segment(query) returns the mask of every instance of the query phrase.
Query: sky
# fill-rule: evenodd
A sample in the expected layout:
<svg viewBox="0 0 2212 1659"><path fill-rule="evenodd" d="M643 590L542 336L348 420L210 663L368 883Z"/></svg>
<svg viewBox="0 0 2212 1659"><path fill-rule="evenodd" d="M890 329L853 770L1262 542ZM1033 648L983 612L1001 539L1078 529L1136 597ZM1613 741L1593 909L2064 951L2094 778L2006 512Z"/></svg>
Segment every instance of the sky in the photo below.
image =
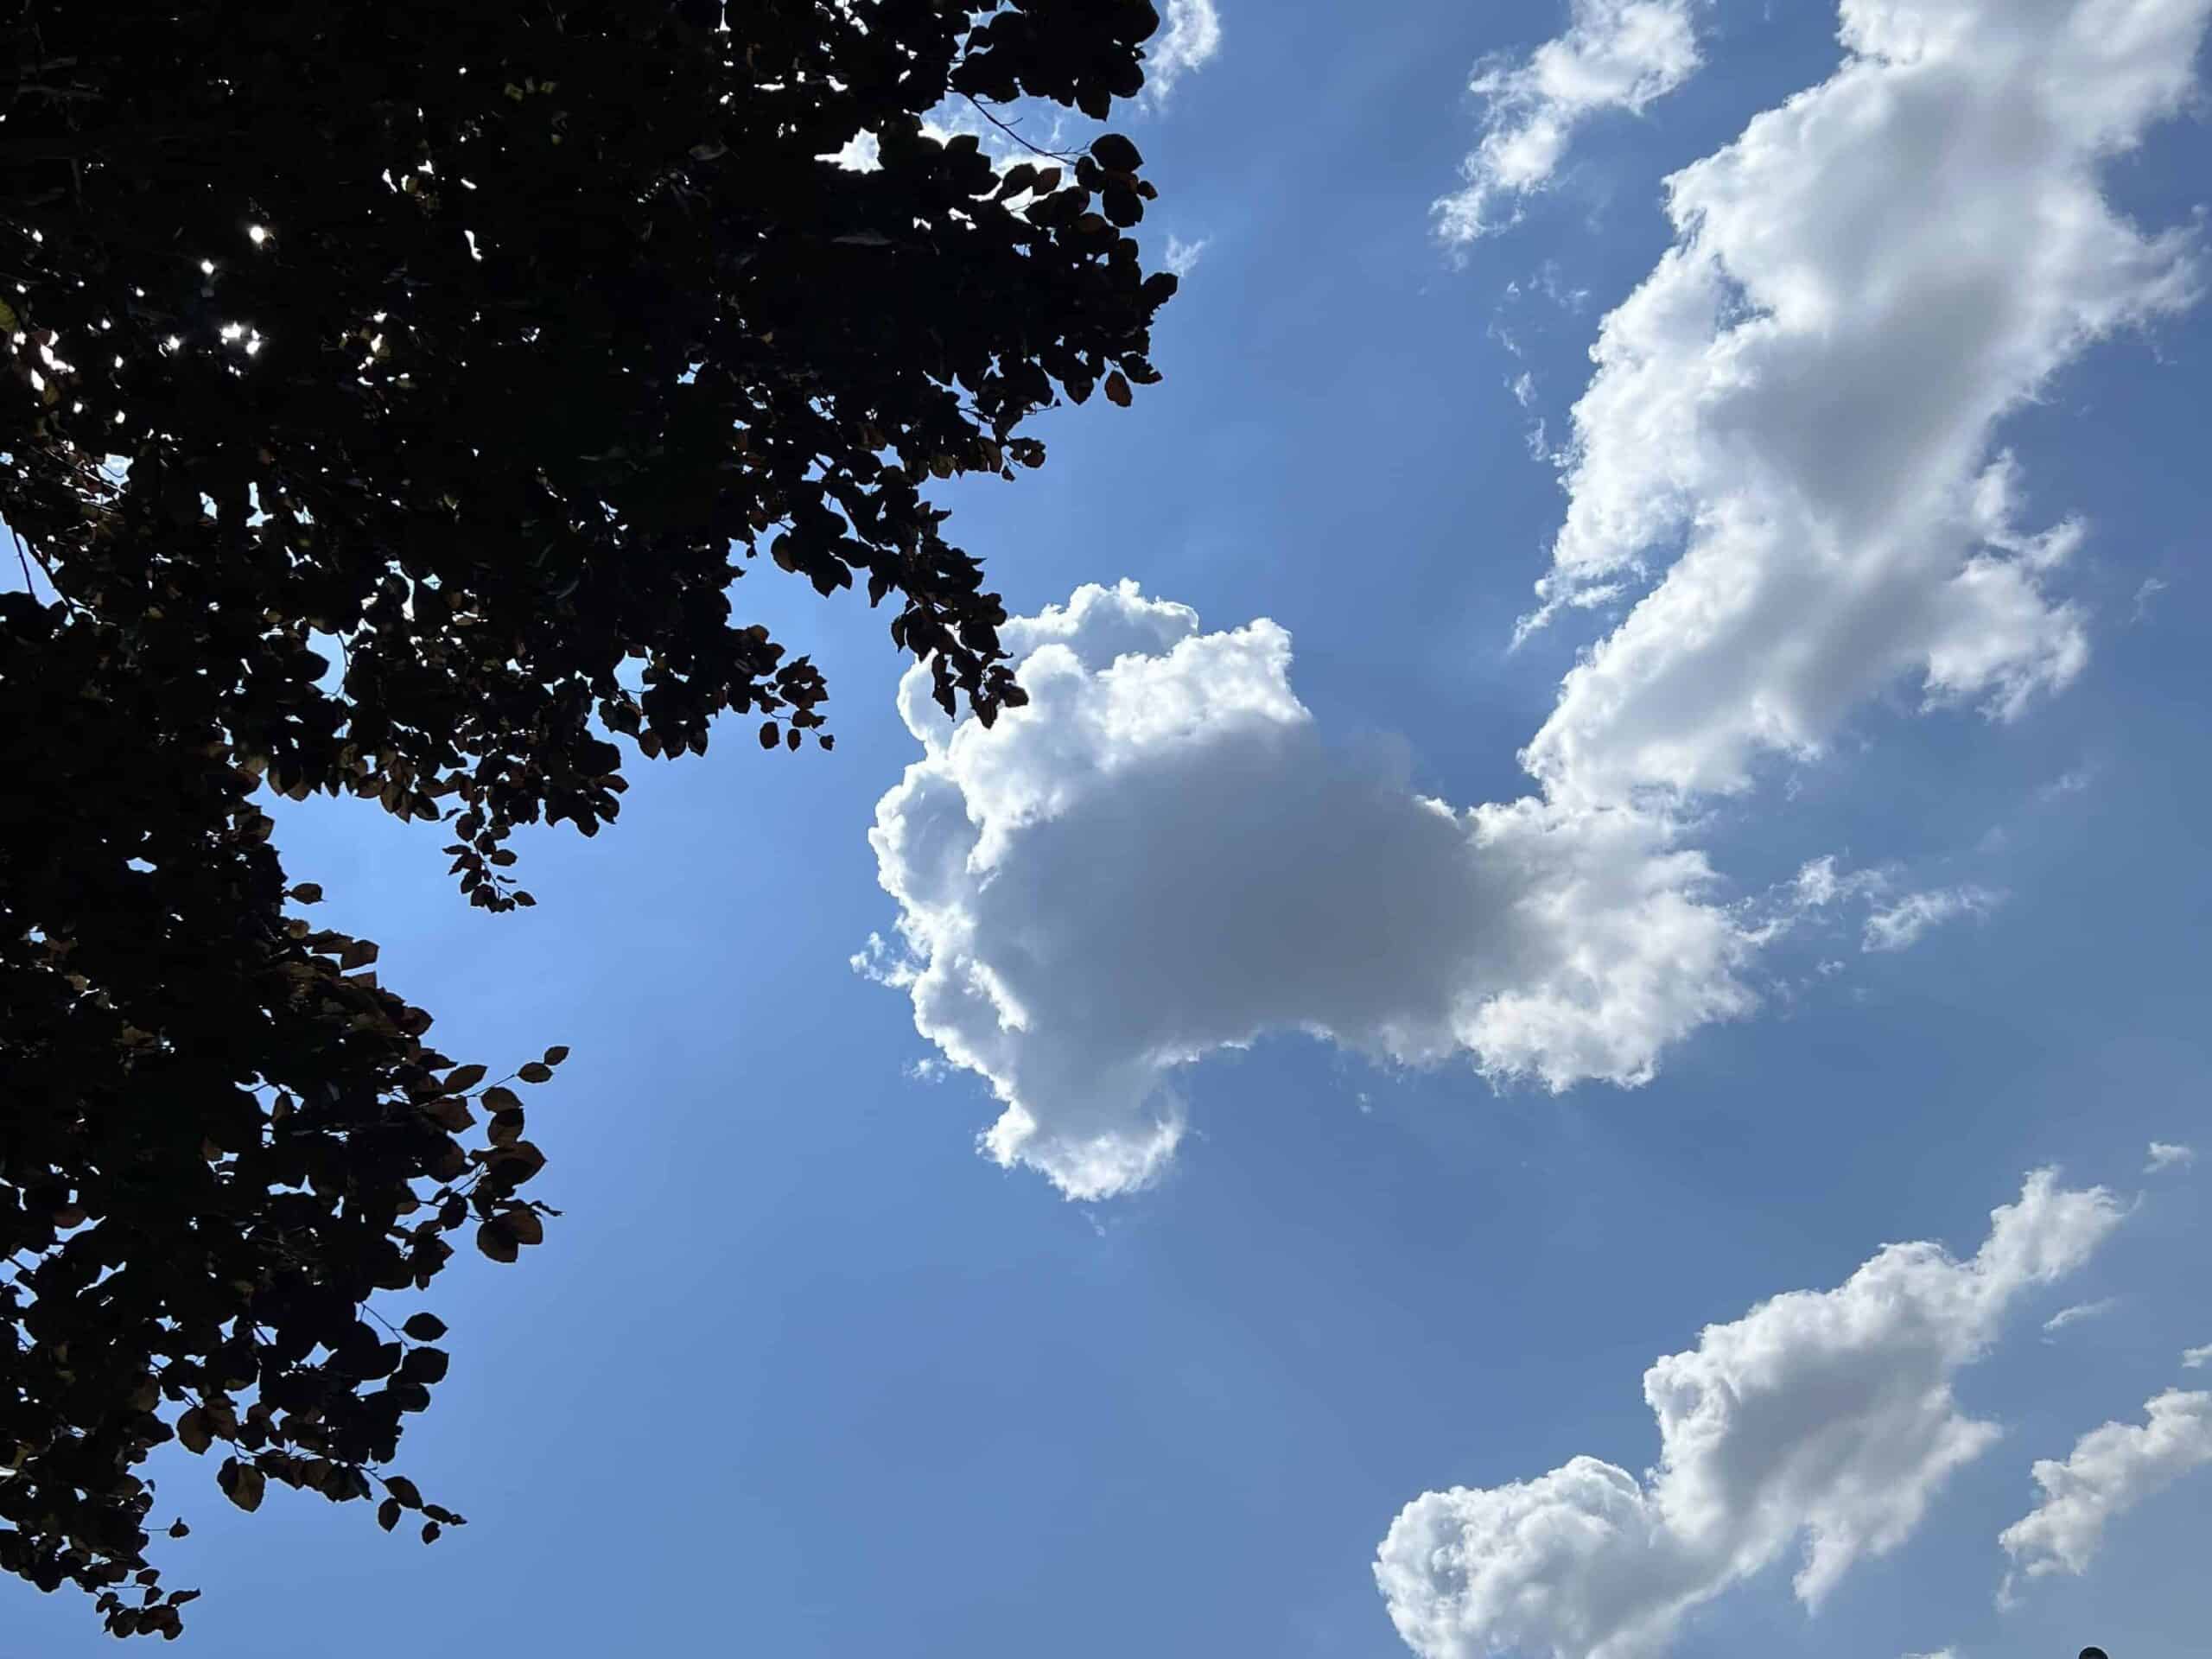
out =
<svg viewBox="0 0 2212 1659"><path fill-rule="evenodd" d="M436 830L311 802L282 826L289 871L327 887L331 923L381 940L385 982L436 1012L443 1051L493 1062L573 1047L531 1109L560 1220L521 1264L449 1272L432 1296L455 1360L404 1466L471 1524L428 1548L303 1494L236 1516L181 1451L151 1471L192 1528L164 1578L204 1587L187 1642L231 1659L474 1650L694 1653L1617 1659L2194 1653L2212 1618L2212 1307L2206 1300L2208 728L2206 80L2212 0L1176 1L1129 132L1162 191L1142 233L1185 277L1154 334L1164 385L1047 417L1044 471L948 487L953 529L1006 594L1033 703L988 733L930 710L868 611L761 571L735 597L829 672L837 749L639 766L615 833L519 842L537 909L487 918L447 889ZM14 1597L0 1656L108 1650L73 1598Z"/></svg>

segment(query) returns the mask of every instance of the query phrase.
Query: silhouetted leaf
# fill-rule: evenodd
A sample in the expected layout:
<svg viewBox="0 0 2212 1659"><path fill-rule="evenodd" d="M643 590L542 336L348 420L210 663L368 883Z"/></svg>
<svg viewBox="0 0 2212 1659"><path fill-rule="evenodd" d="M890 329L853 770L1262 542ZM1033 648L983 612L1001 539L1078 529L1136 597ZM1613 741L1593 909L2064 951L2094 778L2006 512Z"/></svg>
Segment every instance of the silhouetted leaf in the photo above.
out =
<svg viewBox="0 0 2212 1659"><path fill-rule="evenodd" d="M377 944L306 919L323 891L284 872L270 803L321 795L422 823L474 911L535 906L513 880L524 826L614 823L631 758L704 755L724 717L755 723L765 748L830 747L823 673L746 615L732 571L778 563L824 594L863 584L948 712L991 721L1025 701L999 633L1007 611L924 480L1038 467L1046 451L1024 428L1056 403L1151 383L1148 331L1173 276L1145 274L1132 227L1154 194L1126 138L1103 137L1073 166L993 167L974 141L929 142L920 112L963 96L1103 114L1141 88L1149 0L861 7L600 6L439 8L180 3L18 7L0 160L0 351L22 397L0 399L0 513L35 585L0 594L0 718L22 810L0 813L1 1256L15 1261L0 1334L1 1440L29 1448L0 1484L0 1567L91 1593L114 1633L177 1635L176 1602L136 1608L114 1586L147 1565L151 1492L135 1472L162 1440L236 1446L219 1479L243 1508L276 1478L344 1503L369 1497L442 1359L404 1355L369 1311L378 1292L428 1291L472 1225L505 1261L543 1236L543 1213L512 1197L543 1168L513 1091L425 1046L433 1017L378 977ZM817 159L810 135L875 133L879 170L850 174ZM391 901L373 885L349 896L372 916ZM517 1072L543 1084L560 1051Z"/></svg>
<svg viewBox="0 0 2212 1659"><path fill-rule="evenodd" d="M476 1235L478 1248L485 1255L498 1262L512 1263L519 1258L519 1244L514 1234L499 1217L480 1224Z"/></svg>
<svg viewBox="0 0 2212 1659"><path fill-rule="evenodd" d="M253 1465L232 1459L226 1460L219 1470L218 1481L221 1489L236 1506L250 1512L260 1507L265 1487L265 1480L262 1471Z"/></svg>

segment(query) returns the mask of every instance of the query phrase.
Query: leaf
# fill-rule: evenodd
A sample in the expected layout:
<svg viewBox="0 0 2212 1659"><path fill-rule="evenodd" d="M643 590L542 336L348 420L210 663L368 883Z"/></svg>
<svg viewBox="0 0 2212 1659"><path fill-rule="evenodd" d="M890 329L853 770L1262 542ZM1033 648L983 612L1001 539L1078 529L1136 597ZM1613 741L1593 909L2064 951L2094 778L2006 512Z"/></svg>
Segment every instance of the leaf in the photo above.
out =
<svg viewBox="0 0 2212 1659"><path fill-rule="evenodd" d="M450 1133L459 1133L472 1126L475 1120L466 1102L455 1096L442 1096L424 1103L422 1109L425 1116Z"/></svg>
<svg viewBox="0 0 2212 1659"><path fill-rule="evenodd" d="M557 1066L568 1058L571 1051L566 1045L555 1045L547 1048L542 1057L544 1064L550 1066Z"/></svg>
<svg viewBox="0 0 2212 1659"><path fill-rule="evenodd" d="M476 1235L476 1241L480 1252L493 1261L503 1263L512 1263L518 1260L519 1248L516 1236L497 1218L480 1224Z"/></svg>
<svg viewBox="0 0 2212 1659"><path fill-rule="evenodd" d="M380 1528L388 1532L392 1531L397 1526L403 1512L401 1504L394 1498L387 1497L379 1503L377 1512L377 1521Z"/></svg>
<svg viewBox="0 0 2212 1659"><path fill-rule="evenodd" d="M439 1522L430 1521L424 1523L421 1530L422 1541L426 1545L435 1542L442 1534L442 1529Z"/></svg>
<svg viewBox="0 0 2212 1659"><path fill-rule="evenodd" d="M734 582L861 589L954 721L1020 707L993 574L960 543L968 510L931 481L1042 464L1034 424L1109 381L1147 385L1158 298L1130 226L1165 211L1110 110L1141 86L1148 0L990 0L983 5L727 5L529 7L486 29L412 27L462 7L363 8L367 72L320 6L281 33L198 26L213 7L152 8L162 28L118 29L82 0L24 13L16 73L82 95L16 100L22 179L3 293L16 389L0 468L0 518L22 533L29 595L0 595L0 728L34 810L0 813L0 1056L36 1056L29 1128L0 1103L0 1218L23 1221L29 1287L0 1322L0 1570L117 1592L153 1541L143 1435L224 1448L237 1503L283 1483L378 1511L408 1415L429 1405L445 1340L409 1318L482 1223L497 1254L537 1249L554 1214L515 1200L544 1164L517 1097L524 1084L429 1051L433 1020L371 942L406 896L371 873L330 896L334 927L281 800L398 819L480 912L531 907L513 881L525 834L611 831L636 755L700 756L753 725L771 749L828 748L826 683L803 649L741 613ZM1066 167L994 166L972 137L936 143L903 115L967 96L1052 124L1089 111ZM881 135L879 169L852 175L817 159L862 124ZM175 1634L124 1589L111 1629ZM778 592L763 612L816 622ZM81 181L43 149L83 155Z"/></svg>
<svg viewBox="0 0 2212 1659"><path fill-rule="evenodd" d="M511 1185L518 1185L532 1178L543 1167L545 1161L543 1153L529 1140L518 1140L510 1146L499 1148L488 1166L493 1173Z"/></svg>
<svg viewBox="0 0 2212 1659"><path fill-rule="evenodd" d="M1119 370L1109 373L1103 383L1103 389L1109 401L1120 407L1126 408L1131 406L1132 394L1128 382Z"/></svg>
<svg viewBox="0 0 2212 1659"><path fill-rule="evenodd" d="M554 1074L550 1067L542 1063L531 1062L520 1066L516 1074L519 1079L526 1084L537 1084L550 1081Z"/></svg>
<svg viewBox="0 0 2212 1659"><path fill-rule="evenodd" d="M190 1527L180 1517L167 1530L167 1535L173 1539L181 1539L190 1535Z"/></svg>
<svg viewBox="0 0 2212 1659"><path fill-rule="evenodd" d="M759 734L760 746L765 749L772 750L779 746L780 736L776 722L770 721L763 723Z"/></svg>
<svg viewBox="0 0 2212 1659"><path fill-rule="evenodd" d="M194 1406L180 1415L175 1426L176 1437L187 1449L196 1455L204 1453L213 1442L213 1435L207 1414L203 1408Z"/></svg>
<svg viewBox="0 0 2212 1659"><path fill-rule="evenodd" d="M403 1331L410 1338L423 1342L435 1341L447 1334L448 1327L436 1317L427 1313L417 1313L408 1319L402 1326Z"/></svg>
<svg viewBox="0 0 2212 1659"><path fill-rule="evenodd" d="M385 1484L391 1496L408 1509L420 1509L423 1505L423 1499L416 1484L408 1477L397 1475L385 1478Z"/></svg>
<svg viewBox="0 0 2212 1659"><path fill-rule="evenodd" d="M1101 166L1112 172L1133 173L1142 166L1142 156L1132 141L1119 133L1108 132L1102 135L1090 144L1090 152Z"/></svg>
<svg viewBox="0 0 2212 1659"><path fill-rule="evenodd" d="M219 1469L218 1483L226 1497L239 1509L251 1512L259 1509L265 1489L265 1478L261 1470L253 1465L230 1459Z"/></svg>

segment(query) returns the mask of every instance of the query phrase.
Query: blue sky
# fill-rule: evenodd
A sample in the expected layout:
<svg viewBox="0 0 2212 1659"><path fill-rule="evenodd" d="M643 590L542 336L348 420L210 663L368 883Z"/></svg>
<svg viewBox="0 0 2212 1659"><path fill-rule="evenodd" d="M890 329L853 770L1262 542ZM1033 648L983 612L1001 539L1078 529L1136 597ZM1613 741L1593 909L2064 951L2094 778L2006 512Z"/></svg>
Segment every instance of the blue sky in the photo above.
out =
<svg viewBox="0 0 2212 1659"><path fill-rule="evenodd" d="M888 1655L1643 1655L2183 1654L2212 1618L2197 1546L2212 1518L2212 1421L2182 1352L2212 1341L2202 1169L2147 1147L2211 1146L2205 1006L2206 410L2204 0L1598 0L1467 5L1219 2L1217 37L1185 5L1185 70L1128 122L1163 191L1147 234L1198 250L1155 340L1168 379L1137 404L1056 413L1045 471L952 491L953 528L1025 618L1039 703L994 737L910 734L881 618L762 571L738 599L829 671L836 752L771 757L735 739L683 766L640 766L616 833L525 845L536 911L486 919L447 891L435 830L312 804L284 827L288 861L467 1058L575 1050L531 1109L562 1221L522 1265L449 1273L429 1305L454 1327L454 1366L405 1466L472 1524L430 1549L289 1492L245 1520L181 1453L156 1476L194 1529L166 1576L206 1587L188 1641L232 1657L469 1650ZM79 1605L17 1598L0 1652L105 1651ZM1688 1415L1663 1450L1645 1375Z"/></svg>

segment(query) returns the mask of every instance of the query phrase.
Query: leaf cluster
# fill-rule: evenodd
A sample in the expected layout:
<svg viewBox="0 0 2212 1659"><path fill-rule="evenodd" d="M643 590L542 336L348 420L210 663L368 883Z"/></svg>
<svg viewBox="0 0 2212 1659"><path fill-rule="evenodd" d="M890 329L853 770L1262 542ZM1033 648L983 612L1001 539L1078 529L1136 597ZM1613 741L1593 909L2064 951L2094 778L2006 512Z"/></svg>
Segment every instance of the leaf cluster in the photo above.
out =
<svg viewBox="0 0 2212 1659"><path fill-rule="evenodd" d="M375 944L309 919L319 889L288 880L271 841L270 797L343 796L444 827L453 873L472 904L494 912L534 902L512 874L518 825L566 820L588 836L618 816L626 760L704 753L718 715L746 715L767 748L830 747L822 675L735 609L732 589L757 561L889 608L893 644L931 664L939 701L989 720L1024 702L998 639L1006 612L929 498L936 480L1041 465L1035 412L1154 383L1148 327L1175 279L1143 271L1130 232L1154 194L1135 144L1117 135L1001 171L972 136L943 140L924 118L948 101L1048 100L1098 120L1141 86L1147 0L549 0L499 7L444 0L121 0L97 6L25 3L0 29L0 500L23 590L0 594L0 1566L46 1589L81 1586L117 1634L177 1635L191 1592L162 1586L147 1457L171 1440L209 1459L230 1501L256 1510L270 1482L377 1503L386 1529L418 1513L425 1541L457 1522L390 1465L448 1364L434 1315L385 1325L378 1296L427 1290L461 1242L505 1262L542 1239L547 1209L523 1192L543 1165L515 1089L429 1046L430 1016L378 981ZM861 134L876 141L872 170L830 160ZM543 1083L565 1052L552 1049L510 1081Z"/></svg>

